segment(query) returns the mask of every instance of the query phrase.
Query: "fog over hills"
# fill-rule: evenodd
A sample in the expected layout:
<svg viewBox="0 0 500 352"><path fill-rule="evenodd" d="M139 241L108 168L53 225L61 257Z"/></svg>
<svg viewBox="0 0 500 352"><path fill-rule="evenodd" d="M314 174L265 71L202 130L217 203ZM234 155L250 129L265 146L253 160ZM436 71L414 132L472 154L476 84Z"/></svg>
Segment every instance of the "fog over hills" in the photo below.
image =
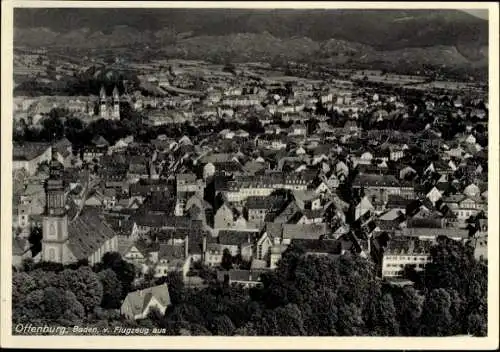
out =
<svg viewBox="0 0 500 352"><path fill-rule="evenodd" d="M458 10L309 10L183 9L14 9L14 46L114 47L134 45L144 45L167 49L171 52L181 52L190 57L197 57L204 51L214 55L233 56L236 60L251 59L260 59L282 55L293 61L312 55L322 58L348 57L352 60L386 60L384 53L393 61L399 56L410 61L424 59L433 63L481 66L487 63L488 21Z"/></svg>

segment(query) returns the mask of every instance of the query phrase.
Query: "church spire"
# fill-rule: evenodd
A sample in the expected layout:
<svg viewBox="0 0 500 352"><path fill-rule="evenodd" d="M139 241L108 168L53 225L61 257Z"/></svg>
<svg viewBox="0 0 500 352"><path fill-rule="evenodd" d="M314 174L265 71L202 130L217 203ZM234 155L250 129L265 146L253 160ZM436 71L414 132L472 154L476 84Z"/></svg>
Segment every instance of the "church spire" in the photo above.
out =
<svg viewBox="0 0 500 352"><path fill-rule="evenodd" d="M106 99L106 91L104 87L105 86L101 86L100 93L100 99Z"/></svg>
<svg viewBox="0 0 500 352"><path fill-rule="evenodd" d="M52 147L52 159L49 165L49 177L46 182L46 214L52 215L61 216L65 214L66 209L64 189L63 174L64 168L62 164L57 160L57 153L56 148Z"/></svg>

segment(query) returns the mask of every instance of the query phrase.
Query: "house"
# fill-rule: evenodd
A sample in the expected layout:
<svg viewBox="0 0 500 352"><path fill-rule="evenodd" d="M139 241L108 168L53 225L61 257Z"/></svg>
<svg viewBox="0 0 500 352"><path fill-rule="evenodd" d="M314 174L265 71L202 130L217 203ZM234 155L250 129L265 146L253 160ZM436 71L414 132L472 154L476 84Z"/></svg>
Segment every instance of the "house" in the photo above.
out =
<svg viewBox="0 0 500 352"><path fill-rule="evenodd" d="M233 229L231 228L246 229L246 219L244 219L242 214L235 208L231 206L226 202L223 202L219 208L216 211L214 215L214 229Z"/></svg>
<svg viewBox="0 0 500 352"><path fill-rule="evenodd" d="M120 252L124 260L135 265L143 274L147 273L149 266L147 265L151 263L151 252L157 250L158 244L149 244L142 240L134 240L129 235L128 245L126 249L122 249Z"/></svg>
<svg viewBox="0 0 500 352"><path fill-rule="evenodd" d="M102 156L106 154L109 146L109 142L102 136L98 135L91 140L91 145L85 146L83 150L83 160L87 162L92 162L95 160L99 160Z"/></svg>
<svg viewBox="0 0 500 352"><path fill-rule="evenodd" d="M403 185L395 176L388 174L383 175L373 174L358 174L353 181L353 188L359 190L363 189L365 194L369 198L372 203L377 202L385 203L388 199L389 195L399 195L405 198L414 198L414 190L412 185Z"/></svg>
<svg viewBox="0 0 500 352"><path fill-rule="evenodd" d="M172 229L198 229L202 226L201 222L193 220L186 216L169 216L163 213L147 212L146 213L136 214L133 218L134 224L131 232L136 236L143 235L151 231L156 231Z"/></svg>
<svg viewBox="0 0 500 352"><path fill-rule="evenodd" d="M434 187L426 194L426 198L428 199L434 204L439 200L442 198L443 194L435 187Z"/></svg>
<svg viewBox="0 0 500 352"><path fill-rule="evenodd" d="M479 261L487 261L488 257L488 238L487 234L482 234L470 240L469 244L474 247L474 257Z"/></svg>
<svg viewBox="0 0 500 352"><path fill-rule="evenodd" d="M266 261L270 268L275 268L277 262L281 259L281 255L287 248L291 241L289 234L284 242L283 239L283 224L277 223L267 223L260 237L257 242L256 259ZM321 236L319 235L301 233L303 235L297 234L291 237L306 238L318 238ZM304 225L298 225L299 230Z"/></svg>
<svg viewBox="0 0 500 352"><path fill-rule="evenodd" d="M300 209L305 210L303 209L312 210L317 210L322 209L321 199L321 195L314 190L293 190L292 193L295 201Z"/></svg>
<svg viewBox="0 0 500 352"><path fill-rule="evenodd" d="M215 242L208 242L208 239L215 241L216 240L209 238L211 237L207 237L207 241L206 248L204 255L204 264L210 267L218 267L221 265L223 256L224 246L219 244Z"/></svg>
<svg viewBox="0 0 500 352"><path fill-rule="evenodd" d="M183 203L183 207L181 212L181 216L185 215L189 216L193 220L198 220L202 222L202 224L207 224L207 220L213 218L213 209L211 204L204 200L202 195L195 193L186 199Z"/></svg>
<svg viewBox="0 0 500 352"><path fill-rule="evenodd" d="M217 242L223 250L228 249L232 256L241 255L242 259L246 261L250 261L252 257L253 253L252 247L254 242L254 238L258 232L253 231L219 230L217 237Z"/></svg>
<svg viewBox="0 0 500 352"><path fill-rule="evenodd" d="M72 143L66 138L64 138L55 143L53 147L57 154L57 160L65 167L69 167L71 166L71 162L73 159Z"/></svg>
<svg viewBox="0 0 500 352"><path fill-rule="evenodd" d="M36 173L39 165L44 162L50 162L52 155L52 148L50 145L41 143L26 143L22 144L13 144L13 156L12 169L13 171L23 169L31 176Z"/></svg>
<svg viewBox="0 0 500 352"><path fill-rule="evenodd" d="M304 138L307 134L307 127L304 125L294 124L288 128L288 135L291 136L304 136Z"/></svg>
<svg viewBox="0 0 500 352"><path fill-rule="evenodd" d="M228 271L217 271L217 280L222 283L226 283L230 285L236 285L241 286L246 289L256 287L262 286L260 275L267 270L239 270L233 269Z"/></svg>
<svg viewBox="0 0 500 352"><path fill-rule="evenodd" d="M168 285L166 284L156 286L128 293L120 308L120 313L129 320L137 320L146 318L151 310L155 308L159 310L161 314L164 314L166 310L171 304Z"/></svg>
<svg viewBox="0 0 500 352"><path fill-rule="evenodd" d="M245 208L247 212L248 216L248 222L258 228L265 222L266 216L270 213L274 213L278 211L285 205L286 201L285 197L279 196L280 195L274 196L272 195L267 197L256 196L252 196L248 197L245 203Z"/></svg>
<svg viewBox="0 0 500 352"><path fill-rule="evenodd" d="M390 278L401 277L403 274L405 266L414 266L416 271L421 271L425 270L425 265L431 261L430 250L432 243L431 241L425 241L413 238L406 238L403 237L390 240L383 252L382 263L382 278Z"/></svg>
<svg viewBox="0 0 500 352"><path fill-rule="evenodd" d="M438 237L442 236L447 237L452 240L462 242L468 239L470 234L468 229L452 227L439 228L433 227L403 227L400 231L396 231L397 236L403 236L409 238L416 238L423 241L428 241L432 242L437 240Z"/></svg>
<svg viewBox="0 0 500 352"><path fill-rule="evenodd" d="M345 180L348 177L349 173L349 168L343 161L339 161L335 166L335 173L336 175L339 179L341 181Z"/></svg>
<svg viewBox="0 0 500 352"><path fill-rule="evenodd" d="M188 249L189 244L188 235L186 238L182 244L168 243L160 243L158 250L159 251L151 253L154 264L154 276L158 278L159 277L165 276L172 272L178 272L185 278L190 268L190 261Z"/></svg>
<svg viewBox="0 0 500 352"><path fill-rule="evenodd" d="M24 259L31 258L32 254L31 250L31 246L28 240L24 238L14 238L12 241L12 266L17 268L21 268Z"/></svg>
<svg viewBox="0 0 500 352"><path fill-rule="evenodd" d="M124 138L122 138L115 142L116 143L108 148L108 152L112 154L126 150L130 144L134 142L134 136L132 135Z"/></svg>
<svg viewBox="0 0 500 352"><path fill-rule="evenodd" d="M329 239L295 239L291 241L291 246L295 246L300 248L304 251L306 256L335 256L341 254L341 245L340 241L333 240Z"/></svg>
<svg viewBox="0 0 500 352"><path fill-rule="evenodd" d="M474 184L471 184L464 188L463 194L469 197L476 197L480 196L481 191L479 187L478 186Z"/></svg>
<svg viewBox="0 0 500 352"><path fill-rule="evenodd" d="M276 269L280 260L281 260L283 254L288 247L288 245L280 244L276 245L274 245L270 248L269 257L269 268L272 269Z"/></svg>
<svg viewBox="0 0 500 352"><path fill-rule="evenodd" d="M13 226L18 226L22 231L22 233L28 234L33 224L33 217L38 216L43 214L45 210L46 196L44 188L42 184L30 183L26 187L20 196L17 205L17 215L17 219L13 219Z"/></svg>
<svg viewBox="0 0 500 352"><path fill-rule="evenodd" d="M198 180L194 173L181 173L176 175L176 192L197 192L202 193L205 186L203 180Z"/></svg>
<svg viewBox="0 0 500 352"><path fill-rule="evenodd" d="M442 200L455 215L459 221L463 223L472 216L474 216L485 209L485 202L481 198L477 197L473 197L461 195L453 195L443 198Z"/></svg>
<svg viewBox="0 0 500 352"><path fill-rule="evenodd" d="M343 129L348 133L357 132L359 129L357 124L355 120L351 119L344 124L344 125Z"/></svg>
<svg viewBox="0 0 500 352"><path fill-rule="evenodd" d="M355 215L355 222L356 221L364 216L368 213L369 214L375 210L374 206L372 204L367 196L364 196L356 206L355 208L355 212L354 217Z"/></svg>

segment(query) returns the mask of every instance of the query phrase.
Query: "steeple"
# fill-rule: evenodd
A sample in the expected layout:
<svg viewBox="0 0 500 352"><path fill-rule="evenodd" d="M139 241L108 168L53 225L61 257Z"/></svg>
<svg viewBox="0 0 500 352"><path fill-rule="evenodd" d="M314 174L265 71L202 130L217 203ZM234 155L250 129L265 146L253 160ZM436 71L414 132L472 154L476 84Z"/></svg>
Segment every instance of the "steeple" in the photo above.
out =
<svg viewBox="0 0 500 352"><path fill-rule="evenodd" d="M105 100L106 98L106 91L104 87L105 86L101 86L100 93L100 98L101 100Z"/></svg>
<svg viewBox="0 0 500 352"><path fill-rule="evenodd" d="M115 119L120 119L120 98L118 88L115 86L113 90L113 103L112 118Z"/></svg>
<svg viewBox="0 0 500 352"><path fill-rule="evenodd" d="M49 177L46 182L45 186L46 194L46 211L47 215L63 216L66 212L65 203L65 199L63 177L64 166L57 160L57 153L53 147L52 152L52 159L49 165Z"/></svg>
<svg viewBox="0 0 500 352"><path fill-rule="evenodd" d="M68 262L69 258L66 245L68 241L68 218L67 216L63 178L63 174L64 168L62 164L57 161L57 153L52 149L52 159L50 163L50 175L46 182L46 208L43 218L42 235L43 233L41 257L42 261L46 261L64 263Z"/></svg>
<svg viewBox="0 0 500 352"><path fill-rule="evenodd" d="M107 105L107 101L106 92L104 86L102 86L100 92L100 99L99 113L100 117L105 118L108 116Z"/></svg>

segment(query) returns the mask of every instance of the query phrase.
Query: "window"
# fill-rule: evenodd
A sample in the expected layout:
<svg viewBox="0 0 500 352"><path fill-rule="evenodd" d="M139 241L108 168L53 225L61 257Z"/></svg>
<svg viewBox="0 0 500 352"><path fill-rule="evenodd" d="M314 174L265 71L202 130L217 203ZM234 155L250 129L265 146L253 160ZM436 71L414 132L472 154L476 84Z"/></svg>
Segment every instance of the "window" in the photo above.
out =
<svg viewBox="0 0 500 352"><path fill-rule="evenodd" d="M49 261L54 262L56 261L56 252L54 248L49 248Z"/></svg>

